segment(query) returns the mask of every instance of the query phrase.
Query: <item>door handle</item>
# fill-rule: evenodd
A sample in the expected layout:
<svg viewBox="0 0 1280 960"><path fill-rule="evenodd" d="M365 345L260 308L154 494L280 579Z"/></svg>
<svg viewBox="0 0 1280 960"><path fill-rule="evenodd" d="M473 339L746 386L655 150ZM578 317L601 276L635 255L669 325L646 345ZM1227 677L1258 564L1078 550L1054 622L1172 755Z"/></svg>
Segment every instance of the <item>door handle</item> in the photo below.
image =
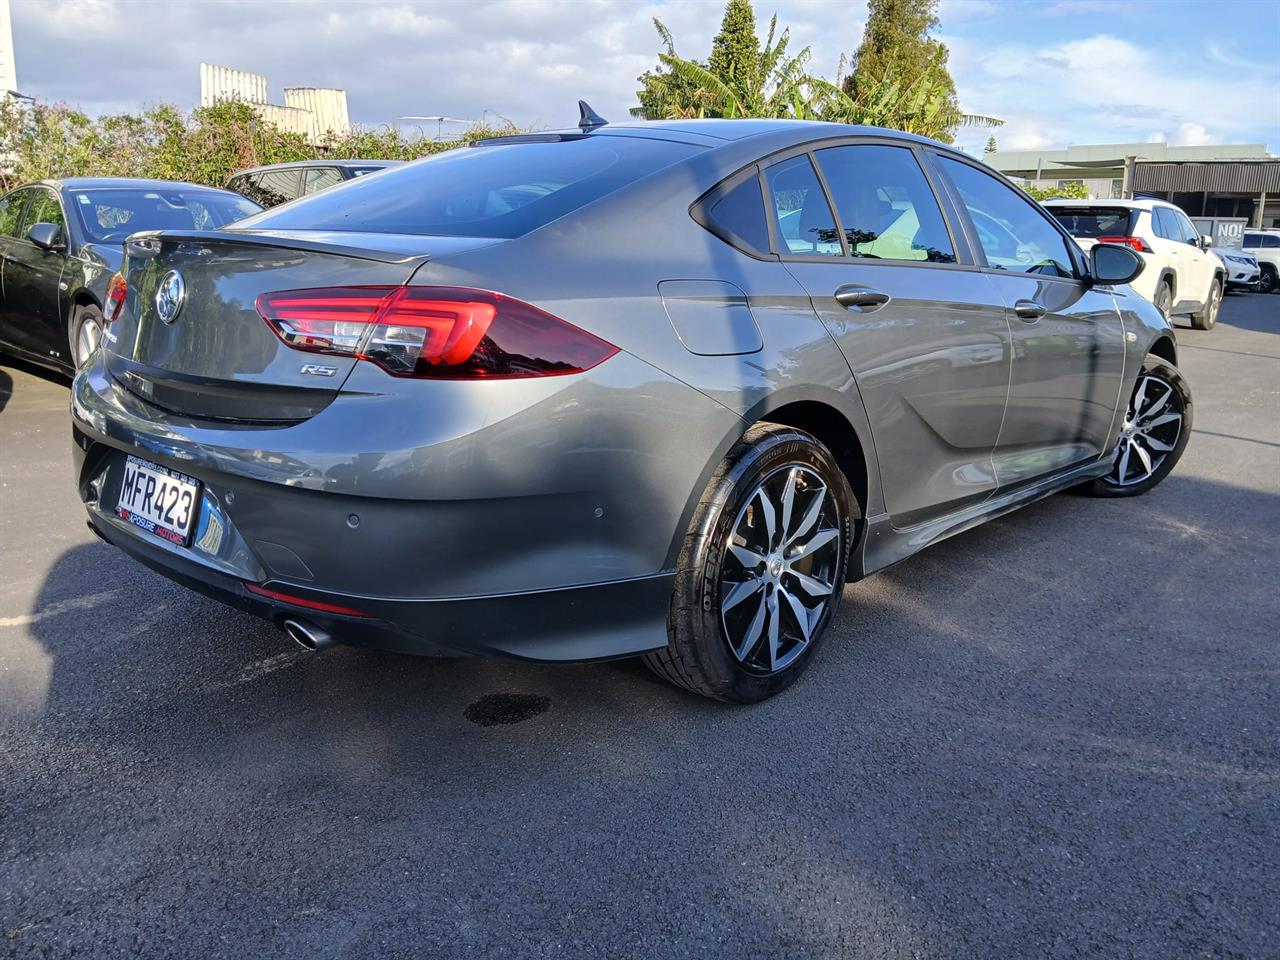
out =
<svg viewBox="0 0 1280 960"><path fill-rule="evenodd" d="M1037 321L1045 315L1047 311L1046 307L1032 300L1023 299L1016 302L1014 306L1014 312L1021 319L1028 322L1033 322Z"/></svg>
<svg viewBox="0 0 1280 960"><path fill-rule="evenodd" d="M866 287L850 285L837 289L834 294L835 299L847 309L865 313L871 312L887 304L891 298L888 294Z"/></svg>

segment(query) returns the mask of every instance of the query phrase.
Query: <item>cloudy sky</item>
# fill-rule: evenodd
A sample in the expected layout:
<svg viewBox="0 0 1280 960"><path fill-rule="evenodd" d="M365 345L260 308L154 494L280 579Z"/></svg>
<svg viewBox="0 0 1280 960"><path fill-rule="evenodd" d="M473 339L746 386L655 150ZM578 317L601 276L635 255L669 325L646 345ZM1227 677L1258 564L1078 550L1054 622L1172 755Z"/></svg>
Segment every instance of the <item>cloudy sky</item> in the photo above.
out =
<svg viewBox="0 0 1280 960"><path fill-rule="evenodd" d="M281 102L284 85L345 87L353 120L373 126L410 114L478 118L487 110L524 126L562 126L576 122L576 99L585 97L605 118L623 118L634 101L635 78L654 63L661 45L651 23L656 15L671 28L682 56L705 58L722 12L722 0L446 0L414 3L389 0L11 0L19 89L27 94L77 104L92 113L132 110L161 100L190 108L199 98L198 63L203 60L268 75L271 101ZM996 138L1004 149L1163 139L1176 143L1261 142L1280 153L1280 23L1275 0L941 0L939 36L951 47L951 66L963 109L1006 119ZM840 54L857 47L867 12L863 0L756 0L761 29L774 9L798 47L812 47L812 72L833 76ZM961 131L959 145L980 153L987 131Z"/></svg>

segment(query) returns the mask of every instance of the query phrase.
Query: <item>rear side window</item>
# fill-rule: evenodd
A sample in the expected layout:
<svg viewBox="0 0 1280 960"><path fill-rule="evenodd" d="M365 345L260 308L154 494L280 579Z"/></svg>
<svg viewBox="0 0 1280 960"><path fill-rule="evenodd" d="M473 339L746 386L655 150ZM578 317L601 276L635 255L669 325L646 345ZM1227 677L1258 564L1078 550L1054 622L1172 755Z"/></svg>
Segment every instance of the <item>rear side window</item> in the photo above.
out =
<svg viewBox="0 0 1280 960"><path fill-rule="evenodd" d="M318 168L308 168L305 172L305 178L304 193L309 194L342 182L343 178L339 170L331 167L322 167Z"/></svg>
<svg viewBox="0 0 1280 960"><path fill-rule="evenodd" d="M842 257L843 252L835 220L823 190L807 155L800 155L767 167L766 174L771 210L782 248L779 252L800 256L819 256Z"/></svg>
<svg viewBox="0 0 1280 960"><path fill-rule="evenodd" d="M939 157L941 164L953 183L972 220L988 264L993 268L1014 272L1074 278L1073 262L1065 240L1042 207L1029 201L996 178L966 163L947 157Z"/></svg>
<svg viewBox="0 0 1280 960"><path fill-rule="evenodd" d="M459 148L389 170L381 176L351 180L343 189L312 194L288 208L263 214L241 225L252 229L303 229L510 238L522 235L703 149L682 143L617 136L594 135L562 141L518 141Z"/></svg>
<svg viewBox="0 0 1280 960"><path fill-rule="evenodd" d="M1179 226L1172 210L1162 207L1155 207L1153 210L1156 235L1162 238L1177 241L1181 240Z"/></svg>
<svg viewBox="0 0 1280 960"><path fill-rule="evenodd" d="M758 176L754 173L727 190L715 192L699 204L694 217L727 242L761 255L767 254L770 248L765 209Z"/></svg>
<svg viewBox="0 0 1280 960"><path fill-rule="evenodd" d="M911 150L900 147L876 145L852 145L821 149L815 154L833 198L851 257L950 263L957 261L937 200Z"/></svg>
<svg viewBox="0 0 1280 960"><path fill-rule="evenodd" d="M1067 207L1054 206L1046 208L1074 237L1094 239L1101 237L1122 237L1131 235L1131 212L1130 208Z"/></svg>

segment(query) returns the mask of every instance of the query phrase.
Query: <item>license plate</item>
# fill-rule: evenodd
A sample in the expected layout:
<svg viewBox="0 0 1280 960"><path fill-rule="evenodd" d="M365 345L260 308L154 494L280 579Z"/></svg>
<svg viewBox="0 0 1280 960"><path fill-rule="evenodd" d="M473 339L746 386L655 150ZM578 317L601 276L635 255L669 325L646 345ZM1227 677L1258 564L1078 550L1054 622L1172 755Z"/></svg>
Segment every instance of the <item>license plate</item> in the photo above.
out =
<svg viewBox="0 0 1280 960"><path fill-rule="evenodd" d="M131 455L126 459L116 513L123 519L153 534L177 545L185 546L189 544L194 520L198 513L199 499L199 480Z"/></svg>

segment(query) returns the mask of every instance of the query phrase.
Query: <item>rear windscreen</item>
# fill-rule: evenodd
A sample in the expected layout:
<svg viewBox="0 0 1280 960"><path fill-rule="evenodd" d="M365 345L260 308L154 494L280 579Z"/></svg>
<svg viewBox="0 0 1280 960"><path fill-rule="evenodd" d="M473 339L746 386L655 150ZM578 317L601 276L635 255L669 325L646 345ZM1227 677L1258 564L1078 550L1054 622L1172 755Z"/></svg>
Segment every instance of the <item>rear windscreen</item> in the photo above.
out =
<svg viewBox="0 0 1280 960"><path fill-rule="evenodd" d="M1080 238L1092 238L1129 235L1131 210L1127 208L1102 208L1098 207L1080 208L1058 207L1046 207L1072 236Z"/></svg>
<svg viewBox="0 0 1280 960"><path fill-rule="evenodd" d="M695 154L700 148L680 143L626 137L593 136L562 141L504 143L460 148L386 171L376 177L360 177L237 225L249 229L342 231L506 238L518 237L668 165Z"/></svg>
<svg viewBox="0 0 1280 960"><path fill-rule="evenodd" d="M221 228L261 210L260 205L235 194L183 188L165 189L121 188L92 188L67 192L68 205L75 210L87 239L92 242L117 242L138 231L163 229L176 230L209 230Z"/></svg>

